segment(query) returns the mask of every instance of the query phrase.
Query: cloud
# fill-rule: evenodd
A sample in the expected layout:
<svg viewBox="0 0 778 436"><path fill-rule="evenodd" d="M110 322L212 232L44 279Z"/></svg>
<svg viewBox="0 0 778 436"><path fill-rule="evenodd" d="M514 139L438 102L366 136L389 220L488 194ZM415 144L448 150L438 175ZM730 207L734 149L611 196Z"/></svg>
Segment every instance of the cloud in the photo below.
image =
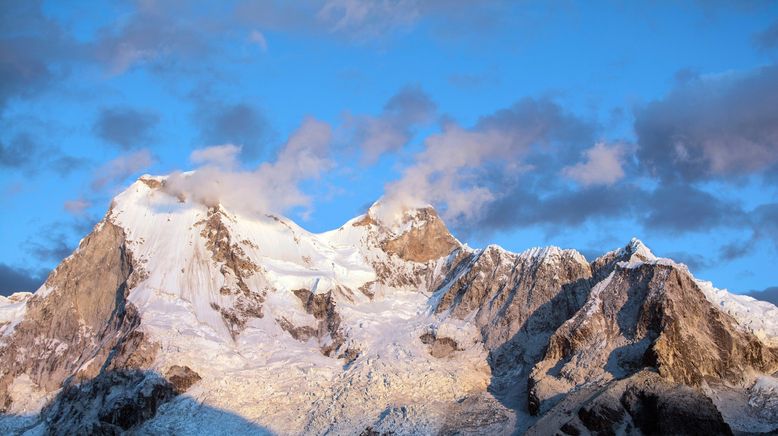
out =
<svg viewBox="0 0 778 436"><path fill-rule="evenodd" d="M646 198L645 214L642 219L644 226L649 229L664 231L675 233L695 231L706 231L716 227L725 226L744 227L748 225L747 216L739 205L722 199L688 184L678 184L676 185L661 185Z"/></svg>
<svg viewBox="0 0 778 436"><path fill-rule="evenodd" d="M720 261L730 261L744 257L752 253L760 242L765 241L773 245L774 249L778 249L778 203L766 203L758 206L753 210L746 214L747 226L751 230L751 235L748 239L736 240L726 243L720 247L719 254Z"/></svg>
<svg viewBox="0 0 778 436"><path fill-rule="evenodd" d="M151 130L156 126L159 121L159 117L154 114L127 107L102 108L93 128L96 134L101 138L107 142L116 145L125 150L137 148L148 144L151 138Z"/></svg>
<svg viewBox="0 0 778 436"><path fill-rule="evenodd" d="M348 116L346 123L354 133L353 141L359 144L363 154L363 162L367 164L373 163L384 153L400 149L408 143L412 137L416 126L432 121L437 106L419 86L405 86L385 104L380 116Z"/></svg>
<svg viewBox="0 0 778 436"><path fill-rule="evenodd" d="M609 145L603 142L595 144L592 148L585 151L586 161L570 166L563 168L562 173L567 177L575 181L584 186L597 185L611 185L624 178L623 159L626 152L625 146L618 144Z"/></svg>
<svg viewBox="0 0 778 436"><path fill-rule="evenodd" d="M28 241L28 251L39 260L46 262L50 261L59 262L68 256L76 248L71 243L70 238L63 233L55 231L42 236L42 241Z"/></svg>
<svg viewBox="0 0 778 436"><path fill-rule="evenodd" d="M364 38L374 38L388 33L395 30L411 26L420 16L419 2L414 0L383 0L373 1L351 0L325 0L316 15L319 20L329 26L334 33L343 33Z"/></svg>
<svg viewBox="0 0 778 436"><path fill-rule="evenodd" d="M81 215L91 206L91 202L82 198L77 199L65 201L63 205L64 210L74 215Z"/></svg>
<svg viewBox="0 0 778 436"><path fill-rule="evenodd" d="M424 17L443 25L455 16L460 21L476 16L483 17L485 10L496 17L498 12L481 6L477 8L464 1L453 2L410 0L319 0L310 2L291 2L271 1L261 2L239 1L224 5L170 1L134 1L122 21L99 29L94 42L87 47L90 57L106 67L111 74L120 74L137 66L148 66L155 71L164 71L182 66L188 60L227 55L220 48L220 43L238 35L243 38L243 43L255 45L265 52L267 46L266 31L281 31L287 33L334 37L355 42L366 42L380 40L413 27Z"/></svg>
<svg viewBox="0 0 778 436"><path fill-rule="evenodd" d="M546 99L523 99L512 106L480 119L473 128L466 129L454 123L444 124L442 132L426 137L424 150L415 157L414 163L405 169L401 179L386 186L381 218L390 222L400 217L403 210L428 204L432 204L440 208L445 219L451 222L476 222L486 206L505 194L504 187L488 186L492 181L502 175L516 177L532 168L524 160L532 151L549 150L560 144L588 140L591 135L591 126L566 112L554 102Z"/></svg>
<svg viewBox="0 0 778 436"><path fill-rule="evenodd" d="M626 185L612 187L596 186L581 190L573 190L566 188L555 189L551 192L540 192L533 183L518 182L505 187L505 194L486 206L482 215L474 227L476 233L487 235L491 232L531 226L540 226L551 232L557 232L563 229L574 228L592 220L601 219L614 219L635 217L638 200L646 194L636 186Z"/></svg>
<svg viewBox="0 0 778 436"><path fill-rule="evenodd" d="M237 5L235 13L239 21L260 28L335 37L358 43L381 41L389 37L406 32L423 21L428 22L437 34L448 35L461 34L464 28L477 35L483 35L500 24L514 6L507 2L489 0L476 3L465 0L321 0L308 2L255 2L243 1Z"/></svg>
<svg viewBox="0 0 778 436"><path fill-rule="evenodd" d="M184 2L170 1L137 1L132 3L133 8L121 23L113 23L100 29L92 48L93 56L113 74L120 74L138 65L149 65L156 69L164 69L173 65L179 59L201 58L214 52L214 40L230 24L218 18L223 18L222 14L216 9L202 5L198 6Z"/></svg>
<svg viewBox="0 0 778 436"><path fill-rule="evenodd" d="M212 166L217 168L230 169L237 167L238 163L237 159L242 147L229 144L225 145L213 146L203 149L199 149L192 152L190 156L190 160L193 164Z"/></svg>
<svg viewBox="0 0 778 436"><path fill-rule="evenodd" d="M129 177L147 168L153 164L154 160L149 150L145 149L137 150L120 156L104 164L95 171L95 175L91 183L91 189L94 191L99 191L109 186L120 183Z"/></svg>
<svg viewBox="0 0 778 436"><path fill-rule="evenodd" d="M16 134L8 143L0 142L0 167L15 169L25 168L36 163L40 157L41 147L26 133Z"/></svg>
<svg viewBox="0 0 778 436"><path fill-rule="evenodd" d="M198 97L196 100L197 108L195 115L197 122L201 127L201 137L203 142L207 144L235 144L241 146L242 154L245 158L253 159L259 156L270 137L270 129L264 113L256 106L245 102L230 104L220 103L207 98Z"/></svg>
<svg viewBox="0 0 778 436"><path fill-rule="evenodd" d="M262 33L256 30L252 30L249 35L249 41L254 44L258 46L263 52L267 51L268 47L266 38Z"/></svg>
<svg viewBox="0 0 778 436"><path fill-rule="evenodd" d="M50 170L64 178L74 171L85 167L88 162L84 159L67 155L55 148L41 145L33 136L26 132L21 132L14 135L7 141L0 139L0 168L4 168L9 170L22 171L28 174L34 174L45 169Z"/></svg>
<svg viewBox="0 0 778 436"><path fill-rule="evenodd" d="M765 51L772 50L778 48L778 21L775 21L768 27L764 30L755 34L753 38L754 45L759 49Z"/></svg>
<svg viewBox="0 0 778 436"><path fill-rule="evenodd" d="M54 157L49 163L49 168L64 178L75 171L85 168L90 164L87 159L64 155L59 155L58 157ZM56 155L58 153L52 152Z"/></svg>
<svg viewBox="0 0 778 436"><path fill-rule="evenodd" d="M744 241L732 241L725 244L719 249L719 258L723 261L731 261L745 256L750 253L754 245L754 238Z"/></svg>
<svg viewBox="0 0 778 436"><path fill-rule="evenodd" d="M640 225L645 230L673 234L710 231L715 228L727 228L746 230L752 225L747 214L739 204L726 201L690 185L660 185L653 189L634 183L616 183L612 185L591 185L577 189L560 183L552 184L544 174L528 171L512 182L502 179L495 182L501 195L481 206L482 210L475 220L462 228L465 232L488 236L491 232L538 226L551 233L575 229L589 222L625 219ZM703 263L697 262L698 267Z"/></svg>
<svg viewBox="0 0 778 436"><path fill-rule="evenodd" d="M778 286L772 286L759 291L755 290L748 293L747 295L760 300L769 302L774 305L778 306Z"/></svg>
<svg viewBox="0 0 778 436"><path fill-rule="evenodd" d="M210 206L220 204L232 211L250 215L273 213L282 213L296 207L310 209L313 201L299 189L299 184L304 181L317 179L333 165L329 155L332 138L332 129L328 124L308 117L280 149L274 162L265 162L251 170L242 169L238 158L239 147L232 145L224 145L198 150L192 153L191 160L199 166L193 173L176 172L169 176L165 184L165 190L173 195Z"/></svg>
<svg viewBox="0 0 778 436"><path fill-rule="evenodd" d="M463 89L469 89L478 88L488 84L494 84L499 83L499 79L493 75L471 74L451 74L447 79L448 83L455 87Z"/></svg>
<svg viewBox="0 0 778 436"><path fill-rule="evenodd" d="M37 290L42 284L45 277L42 272L34 273L24 269L14 267L0 262L0 295L7 296L15 292L27 291L30 292Z"/></svg>
<svg viewBox="0 0 778 436"><path fill-rule="evenodd" d="M10 98L26 97L42 91L47 86L63 76L63 70L57 65L70 61L84 58L83 48L63 29L55 21L48 18L42 12L41 1L32 0L21 2L4 2L0 14L0 116Z"/></svg>
<svg viewBox="0 0 778 436"><path fill-rule="evenodd" d="M778 66L769 66L744 74L729 74L692 80L680 84L663 99L652 102L636 112L635 128L638 139L638 158L649 173L667 180L682 180L691 181L759 173L778 162Z"/></svg>
<svg viewBox="0 0 778 436"><path fill-rule="evenodd" d="M769 203L758 206L751 214L753 220L754 234L754 240L761 240L766 239L771 241L778 250L778 203Z"/></svg>
<svg viewBox="0 0 778 436"><path fill-rule="evenodd" d="M36 234L28 238L22 246L22 250L26 252L44 264L59 263L76 249L79 240L90 233L99 218L85 213L81 213L74 217L64 220L55 221L41 227Z"/></svg>

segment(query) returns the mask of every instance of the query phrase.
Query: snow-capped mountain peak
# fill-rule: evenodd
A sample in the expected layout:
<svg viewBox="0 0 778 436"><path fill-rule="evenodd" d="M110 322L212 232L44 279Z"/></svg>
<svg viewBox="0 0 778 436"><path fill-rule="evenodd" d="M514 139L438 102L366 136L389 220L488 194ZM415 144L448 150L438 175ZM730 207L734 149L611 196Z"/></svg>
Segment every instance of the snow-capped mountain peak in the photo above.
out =
<svg viewBox="0 0 778 436"><path fill-rule="evenodd" d="M478 433L507 434L534 428L537 433L555 433L565 424L581 430L588 415L569 414L590 404L589 388L608 390L608 399L625 383L665 383L722 389L735 383L750 387L758 378L760 399L778 366L774 324L752 321L753 315L772 315L771 309L696 281L685 267L657 257L637 238L589 263L577 250L538 246L517 254L493 245L477 251L457 241L431 206L403 211L397 221L387 222L381 202L334 230L315 234L276 214L247 215L215 202L204 203L166 190L164 176L143 176L115 198L106 216L35 293L0 298L0 406L8 418L0 418L0 431L13 433L22 428L75 433L92 431L154 433L220 432L226 426L239 433L320 434L389 432L418 434L447 433L467 427ZM608 429L639 425L641 418L617 399ZM716 408L699 392L679 414ZM660 375L660 381L635 371L646 366ZM716 425L726 425L719 414L705 415ZM758 418L765 429L773 418Z"/></svg>

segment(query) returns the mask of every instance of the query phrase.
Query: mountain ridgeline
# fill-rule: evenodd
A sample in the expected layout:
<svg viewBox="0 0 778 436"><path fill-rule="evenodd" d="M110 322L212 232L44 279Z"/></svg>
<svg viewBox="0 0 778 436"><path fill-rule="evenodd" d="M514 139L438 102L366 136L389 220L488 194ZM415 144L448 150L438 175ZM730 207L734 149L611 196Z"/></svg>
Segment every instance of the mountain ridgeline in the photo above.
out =
<svg viewBox="0 0 778 436"><path fill-rule="evenodd" d="M335 230L314 234L279 216L244 217L217 205L204 205L165 192L165 177L144 176L116 197L104 218L36 292L0 297L0 431L4 434L398 434L758 434L778 431L778 308L774 305L723 291L693 277L684 265L656 256L638 239L590 261L577 251L546 247L513 254L495 245L473 250L452 236L432 207L406 211L394 223L380 221L381 201Z"/></svg>

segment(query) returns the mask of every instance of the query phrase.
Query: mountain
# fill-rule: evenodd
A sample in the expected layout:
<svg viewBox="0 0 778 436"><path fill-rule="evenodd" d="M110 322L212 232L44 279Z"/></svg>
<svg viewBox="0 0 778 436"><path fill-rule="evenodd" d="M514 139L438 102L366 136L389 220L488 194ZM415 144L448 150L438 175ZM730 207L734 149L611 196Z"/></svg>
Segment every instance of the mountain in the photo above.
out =
<svg viewBox="0 0 778 436"><path fill-rule="evenodd" d="M115 198L105 217L34 294L19 293L0 299L0 426L2 433L197 434L225 433L274 434L587 434L723 434L778 431L778 306L731 294L694 278L685 266L656 256L637 239L590 262L576 251L547 246L514 254L494 245L475 250L455 239L431 207L406 211L390 223L381 202L337 229L314 235L281 216L245 217L216 204L203 204L167 192L164 177L144 176Z"/></svg>

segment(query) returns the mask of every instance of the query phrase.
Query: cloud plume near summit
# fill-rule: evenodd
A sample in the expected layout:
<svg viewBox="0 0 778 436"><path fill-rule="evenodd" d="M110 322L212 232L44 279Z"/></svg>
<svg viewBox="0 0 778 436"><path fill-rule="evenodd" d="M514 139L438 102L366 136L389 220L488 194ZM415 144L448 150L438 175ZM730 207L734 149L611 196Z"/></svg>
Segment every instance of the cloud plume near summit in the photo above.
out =
<svg viewBox="0 0 778 436"><path fill-rule="evenodd" d="M167 178L164 189L168 192L185 200L198 202L211 206L222 204L228 209L249 214L282 213L292 207L311 208L312 199L300 190L299 185L302 181L318 178L333 165L329 155L332 136L331 126L313 118L306 118L280 149L274 161L262 163L254 169L244 169L238 158L241 150L240 146L229 144L209 147L193 151L189 159L198 167L191 173L174 172Z"/></svg>

